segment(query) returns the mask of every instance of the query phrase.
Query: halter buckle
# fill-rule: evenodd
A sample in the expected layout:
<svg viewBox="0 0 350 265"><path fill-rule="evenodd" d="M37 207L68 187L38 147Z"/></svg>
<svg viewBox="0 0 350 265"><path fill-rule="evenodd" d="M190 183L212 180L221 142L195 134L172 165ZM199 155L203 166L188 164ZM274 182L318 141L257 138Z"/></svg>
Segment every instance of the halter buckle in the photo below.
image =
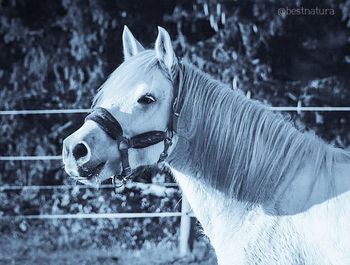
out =
<svg viewBox="0 0 350 265"><path fill-rule="evenodd" d="M172 140L173 132L168 130L167 132L167 136L164 140L164 147L163 151L160 155L159 160L158 158L158 163L160 163L164 161L168 156L168 150L169 148L172 144Z"/></svg>
<svg viewBox="0 0 350 265"><path fill-rule="evenodd" d="M160 155L158 163L159 162L163 162L168 156L168 154L164 152L163 151Z"/></svg>
<svg viewBox="0 0 350 265"><path fill-rule="evenodd" d="M124 137L123 136L119 143L119 147L118 145L119 150L126 150L130 148L130 140L128 138Z"/></svg>
<svg viewBox="0 0 350 265"><path fill-rule="evenodd" d="M114 187L116 193L122 192L124 189L127 182L130 178L132 174L131 175L132 170L131 170L130 166L126 166L128 167L123 168L121 174L117 175L114 175L112 178L112 183Z"/></svg>

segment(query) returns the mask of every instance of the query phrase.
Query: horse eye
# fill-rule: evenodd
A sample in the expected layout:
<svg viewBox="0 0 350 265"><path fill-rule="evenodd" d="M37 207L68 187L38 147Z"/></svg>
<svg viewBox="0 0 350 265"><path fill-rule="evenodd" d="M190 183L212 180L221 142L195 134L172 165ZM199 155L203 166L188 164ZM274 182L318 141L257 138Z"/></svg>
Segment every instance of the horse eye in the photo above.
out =
<svg viewBox="0 0 350 265"><path fill-rule="evenodd" d="M138 103L146 105L154 103L157 100L151 95L145 94L147 95L145 95L138 99L137 103L138 101Z"/></svg>

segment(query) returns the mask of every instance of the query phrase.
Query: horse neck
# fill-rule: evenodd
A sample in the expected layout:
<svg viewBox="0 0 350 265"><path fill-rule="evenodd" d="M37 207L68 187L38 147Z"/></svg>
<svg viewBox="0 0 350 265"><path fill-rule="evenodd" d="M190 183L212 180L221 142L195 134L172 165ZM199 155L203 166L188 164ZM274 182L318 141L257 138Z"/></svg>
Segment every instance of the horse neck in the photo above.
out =
<svg viewBox="0 0 350 265"><path fill-rule="evenodd" d="M188 200L195 216L199 220L206 235L210 237L211 243L214 247L221 245L223 241L238 229L243 218L245 218L247 214L247 210L244 204L234 200L227 200L223 194L217 190L207 185L195 176L186 175L174 168L171 168L172 173L184 193L184 197Z"/></svg>
<svg viewBox="0 0 350 265"><path fill-rule="evenodd" d="M190 66L183 65L184 79L183 84L186 95L178 124L178 142L170 159L170 164L176 169L186 175L195 178L206 186L210 187L231 199L249 204L262 204L267 203L273 208L277 206L274 204L282 190L288 190L289 185L302 182L301 178L307 177L305 200L309 191L320 184L325 189L330 186L330 174L334 161L333 150L315 136L301 133L296 129L279 114L273 114L263 105L246 99L242 93L233 91ZM316 179L321 174L324 178ZM302 174L304 169L306 173Z"/></svg>

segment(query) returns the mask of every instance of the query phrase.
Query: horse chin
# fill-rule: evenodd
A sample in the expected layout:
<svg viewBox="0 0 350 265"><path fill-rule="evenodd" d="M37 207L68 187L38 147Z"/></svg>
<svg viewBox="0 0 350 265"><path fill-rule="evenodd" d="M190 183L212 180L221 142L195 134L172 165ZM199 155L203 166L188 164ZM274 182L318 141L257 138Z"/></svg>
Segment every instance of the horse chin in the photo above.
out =
<svg viewBox="0 0 350 265"><path fill-rule="evenodd" d="M99 182L98 179L89 179L72 177L74 178L72 179L80 183L94 188L98 188L100 184L100 180Z"/></svg>
<svg viewBox="0 0 350 265"><path fill-rule="evenodd" d="M87 168L85 167L84 169L80 168L77 175L71 174L68 173L72 179L83 184L94 187L98 188L101 183L105 180L112 177L113 174L112 171L109 169L107 161L99 164L93 168Z"/></svg>

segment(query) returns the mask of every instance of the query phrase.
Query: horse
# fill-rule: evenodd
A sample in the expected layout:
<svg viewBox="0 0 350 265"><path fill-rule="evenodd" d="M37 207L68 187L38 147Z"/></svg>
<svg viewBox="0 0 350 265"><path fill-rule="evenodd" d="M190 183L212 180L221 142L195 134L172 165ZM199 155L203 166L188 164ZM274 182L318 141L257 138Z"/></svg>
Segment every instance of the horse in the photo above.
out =
<svg viewBox="0 0 350 265"><path fill-rule="evenodd" d="M144 166L161 165L168 168L181 188L216 252L218 263L222 265L235 264L313 264L321 265L332 264L350 264L350 172L350 152L331 146L311 132L298 130L283 114L271 111L269 106L246 97L243 92L215 80L189 63L179 60L175 54L169 34L164 28L158 27L158 35L153 49L146 49L137 41L128 28L124 27L122 38L123 42L124 61L103 84L93 100L93 111L79 129L65 139L63 143L63 160L66 172L81 182L96 185L112 176L118 187L123 185L136 169Z"/></svg>

